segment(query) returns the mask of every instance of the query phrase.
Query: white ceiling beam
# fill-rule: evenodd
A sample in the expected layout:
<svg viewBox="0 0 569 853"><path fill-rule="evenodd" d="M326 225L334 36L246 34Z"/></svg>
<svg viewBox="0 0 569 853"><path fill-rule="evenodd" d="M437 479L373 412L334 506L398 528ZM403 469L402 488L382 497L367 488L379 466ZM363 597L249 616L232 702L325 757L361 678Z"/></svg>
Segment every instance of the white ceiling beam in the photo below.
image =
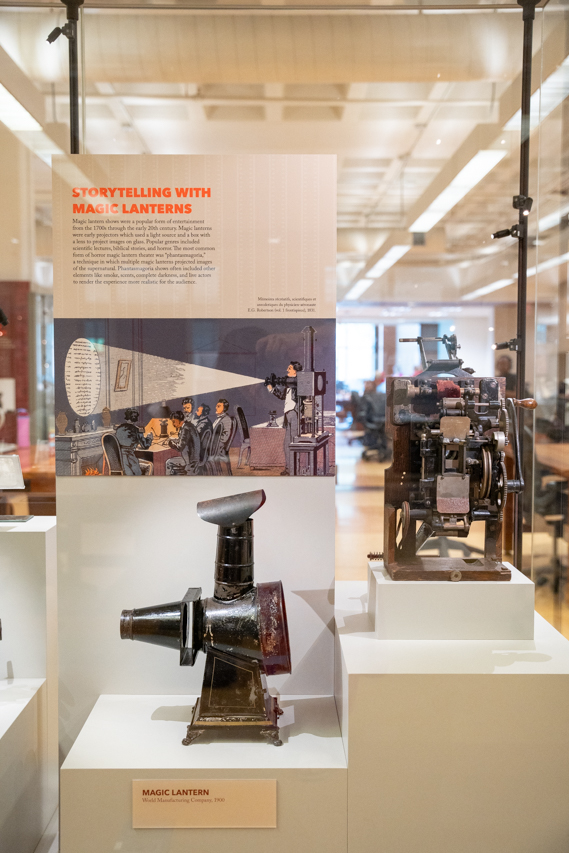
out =
<svg viewBox="0 0 569 853"><path fill-rule="evenodd" d="M45 108L45 97L2 47L0 47L0 82L7 90L30 114L42 127L46 122Z"/></svg>
<svg viewBox="0 0 569 853"><path fill-rule="evenodd" d="M427 101L422 107L415 121L417 125L426 125L432 118L442 103L446 103L445 96L450 90L452 84L445 82L437 82L432 87Z"/></svg>
<svg viewBox="0 0 569 853"><path fill-rule="evenodd" d="M69 133L65 134L66 125L59 123L47 123L46 118L46 101L45 96L26 75L4 49L0 47L0 83L8 93L31 117L38 124L33 130L21 131L14 127L10 128L12 133L31 151L45 162L49 162L52 154L66 152L69 147Z"/></svg>
<svg viewBox="0 0 569 853"><path fill-rule="evenodd" d="M141 149L141 153L151 153L144 139L136 125L122 98L116 94L115 88L112 84L105 82L100 82L95 84L96 88L100 95L104 96L102 102L106 104L114 119L118 122L122 129L126 129L132 132L135 136ZM88 116L88 110L89 98L87 104L87 118ZM162 102L164 99L156 99Z"/></svg>
<svg viewBox="0 0 569 853"><path fill-rule="evenodd" d="M361 116L362 102L365 102L365 98L368 85L367 83L352 83L347 86L346 98L342 100L344 107L342 117L342 121L349 123L359 122Z"/></svg>
<svg viewBox="0 0 569 853"><path fill-rule="evenodd" d="M272 101L288 105L333 106L358 106L367 105L406 109L410 107L427 107L429 111L441 105L455 107L491 107L493 102L489 99L455 99L435 102L423 99L395 100L380 98L348 97L330 98L307 97L303 98L293 98L284 94L284 84L266 84L263 97L231 96L217 96L196 94L164 95L119 95L125 104L138 105L158 105L166 103L177 103L181 101L198 102L202 105L224 105L228 104L245 105L265 105ZM111 83L95 83L99 96L87 95L87 103L105 103L104 97L118 95ZM68 103L65 95L57 94L57 103ZM362 85L367 87L367 84L352 84L350 88ZM419 123L414 118L414 124ZM280 94L273 94L274 90Z"/></svg>
<svg viewBox="0 0 569 853"><path fill-rule="evenodd" d="M265 116L267 121L283 121L284 84L280 83L270 83L264 85L264 91L265 99L259 102L255 102L254 106L259 103L263 104L265 108ZM225 101L224 104L226 104L230 101ZM235 104L235 99L231 102Z"/></svg>
<svg viewBox="0 0 569 853"><path fill-rule="evenodd" d="M341 299L345 298L359 283L365 280L369 282L362 291L366 293L366 299L369 292L377 283L376 275L368 275L371 272L375 273L377 266L388 254L393 248L398 247L411 246L413 238L411 234L407 231L394 230L389 235L382 243L380 247L375 251L349 284L345 287ZM380 270L378 278L382 275Z"/></svg>

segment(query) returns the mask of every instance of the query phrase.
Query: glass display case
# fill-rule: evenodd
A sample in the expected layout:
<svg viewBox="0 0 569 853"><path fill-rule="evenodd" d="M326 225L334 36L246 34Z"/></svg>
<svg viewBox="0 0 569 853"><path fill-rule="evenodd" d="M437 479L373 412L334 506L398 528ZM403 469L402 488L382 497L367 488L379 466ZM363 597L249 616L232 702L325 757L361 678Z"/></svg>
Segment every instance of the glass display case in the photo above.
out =
<svg viewBox="0 0 569 853"><path fill-rule="evenodd" d="M518 240L491 238L518 218L511 201L519 191L522 13L518 5L502 0L290 4L85 0L77 18L79 149L84 161L71 156L67 34L49 43L46 37L67 20L60 0L0 1L0 175L4 198L0 211L0 306L9 324L0 326L0 453L20 455L26 489L0 493L0 528L10 515L55 515L57 459L60 745L62 760L71 753L65 784L68 808L79 816L89 794L74 787L72 774L94 758L86 738L73 747L87 720L99 734L112 716L115 739L99 758L117 771L100 808L116 809L104 843L129 850L134 831L117 804L125 795L120 760L136 770L136 750L115 734L132 720L140 736L188 723L177 697L200 692L203 672L197 666L187 680L154 649L122 644L117 626L121 608L180 597L189 576L207 589L212 544L194 519L196 503L263 487L269 500L257 542L260 582L282 577L290 627L292 673L276 676L274 693L285 693L281 785L297 701L298 727L315 762L308 767L304 746L290 762L324 779L315 808L324 814L326 794L337 782L335 820L307 832L313 848L319 831L329 851L346 851L347 730L336 725L333 694L342 724L349 712L344 679L364 677L350 670L339 637L351 634L358 658L366 613L348 610L364 594L358 586L343 600L348 616L333 635L333 493L336 501L336 580L366 582L368 555L383 551L385 476L394 456L385 420L389 377L414 377L422 370L419 350L404 339L424 338L427 362L446 357L443 339L456 336L464 364L478 377L499 377L505 398L516 396L516 348L499 348L517 335ZM569 267L569 15L563 2L537 4L533 48L530 141L530 195L525 394L539 404L524 417L520 596L535 584L535 608L564 637L569 638L568 533L569 471L569 394L567 274ZM140 301L126 280L109 283L109 300L70 269L60 224L88 215L89 191L130 185L155 187L168 158L173 180L197 156L214 187L227 187L214 224L231 237L235 299L249 299L262 277L272 300L304 297L317 284L327 309L308 319L256 311L239 318L221 306L221 296L191 283L193 300L175 302L187 282L148 280ZM421 552L429 557L471 559L484 554L484 521L473 520L467 537L428 539ZM88 357L100 379L90 385L91 408L67 378ZM224 371L226 383L193 393L185 368L190 362L201 371ZM503 560L514 560L514 502L510 494L502 516ZM179 443L189 415L203 417L206 431L190 454ZM63 187L85 188L74 213L62 215ZM337 157L337 189L309 164L326 160ZM215 750L197 767L205 780L225 766ZM306 360L307 326L317 336L301 381L286 372ZM154 390L154 371L167 360L171 383L163 394ZM506 479L516 476L512 441L503 447ZM337 238L336 260L319 232L331 224ZM63 842L68 853L84 831L79 819ZM162 846L175 853L182 841L169 829ZM174 200L179 207L208 200L203 193ZM84 251L100 250L102 234L94 231ZM91 195L94 205L113 206L115 197ZM167 736L147 759L155 769ZM227 476L256 477L237 489ZM335 376L332 302L337 304ZM270 779L275 766L259 763L256 771ZM254 174L254 158L268 163L262 177ZM0 588L0 610L6 643L7 621ZM157 696L139 701L151 680ZM247 850L260 838L248 827ZM294 820L287 818L286 839L294 837ZM359 839L357 853L376 848ZM411 670L422 653L400 664ZM205 755L199 742L185 753Z"/></svg>

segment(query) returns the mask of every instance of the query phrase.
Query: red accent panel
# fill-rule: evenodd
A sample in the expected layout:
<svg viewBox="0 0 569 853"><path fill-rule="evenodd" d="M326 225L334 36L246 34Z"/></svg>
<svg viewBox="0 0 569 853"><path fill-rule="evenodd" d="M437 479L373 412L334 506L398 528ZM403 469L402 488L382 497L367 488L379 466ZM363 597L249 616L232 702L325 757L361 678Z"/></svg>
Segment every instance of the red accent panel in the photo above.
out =
<svg viewBox="0 0 569 853"><path fill-rule="evenodd" d="M451 380L437 380L437 395L440 400L445 397L450 398L460 397L460 387Z"/></svg>
<svg viewBox="0 0 569 853"><path fill-rule="evenodd" d="M29 297L30 287L29 282L17 281L0 281L0 306L8 317L9 323L6 327L0 326L0 378L14 378L16 383L16 408L29 410ZM8 416L0 434L0 438L12 442L16 442L16 431L15 416Z"/></svg>

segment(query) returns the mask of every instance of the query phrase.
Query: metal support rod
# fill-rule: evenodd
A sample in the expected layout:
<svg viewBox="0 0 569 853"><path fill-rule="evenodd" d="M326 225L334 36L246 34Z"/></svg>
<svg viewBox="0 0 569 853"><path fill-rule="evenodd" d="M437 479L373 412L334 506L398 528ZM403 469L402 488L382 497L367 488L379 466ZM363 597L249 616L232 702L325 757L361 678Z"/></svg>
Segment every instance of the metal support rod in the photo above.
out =
<svg viewBox="0 0 569 853"><path fill-rule="evenodd" d="M62 33L68 39L69 73L70 132L70 154L80 154L80 126L79 101L78 41L78 34L77 27L79 16L79 8L85 0L62 0L67 10L67 21L64 27L56 27L49 35L47 39L50 44L57 40Z"/></svg>
<svg viewBox="0 0 569 853"><path fill-rule="evenodd" d="M81 131L80 138L81 146L80 150L82 154L86 153L86 83L85 60L85 18L83 12L83 7L79 11L79 21L78 26L79 32L80 54L80 67L81 113Z"/></svg>
<svg viewBox="0 0 569 853"><path fill-rule="evenodd" d="M69 58L69 92L70 114L70 154L76 154L80 153L79 140L80 136L79 127L80 123L79 110L79 95L78 62L77 25L77 21L69 17L69 34L68 38ZM68 15L70 11L70 7L68 7Z"/></svg>
<svg viewBox="0 0 569 853"><path fill-rule="evenodd" d="M519 214L518 255L517 336L518 344L516 370L517 376L516 395L519 400L525 397L526 327L527 293L528 217L529 211L525 203L529 193L530 145L530 114L533 30L536 0L517 0L523 11L524 32L523 37L521 123L519 196L518 210ZM522 571L523 551L523 493L515 494L514 521L514 565ZM523 466L524 454L524 409L519 410L519 450Z"/></svg>

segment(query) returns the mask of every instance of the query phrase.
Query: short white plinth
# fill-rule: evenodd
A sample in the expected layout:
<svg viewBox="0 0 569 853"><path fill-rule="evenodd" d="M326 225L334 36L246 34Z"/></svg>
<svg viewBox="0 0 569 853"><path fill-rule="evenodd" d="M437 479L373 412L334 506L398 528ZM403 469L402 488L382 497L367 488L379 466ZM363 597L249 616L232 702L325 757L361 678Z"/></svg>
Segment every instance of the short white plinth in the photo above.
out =
<svg viewBox="0 0 569 853"><path fill-rule="evenodd" d="M368 610L377 639L397 640L532 640L534 635L534 583L511 565L511 581L393 581L381 562L369 562Z"/></svg>
<svg viewBox="0 0 569 853"><path fill-rule="evenodd" d="M569 641L536 614L534 640L377 640L366 610L366 582L336 582L336 692L348 760L348 853L565 853L569 848L569 728L566 721L569 704Z"/></svg>
<svg viewBox="0 0 569 853"><path fill-rule="evenodd" d="M196 742L186 748L181 744L196 696L101 695L61 768L61 853L94 853L125 849L139 853L203 851L209 853L286 853L347 852L347 769L334 698L301 696L279 697L284 713L279 722L283 743L281 747L259 742ZM268 779L277 781L277 828L192 828L132 829L132 782L136 779L232 780L247 779Z"/></svg>
<svg viewBox="0 0 569 853"><path fill-rule="evenodd" d="M0 852L5 853L26 853L34 851L57 806L59 765L58 722L56 518L47 516L35 517L26 522L11 522L8 516L0 516L0 616L3 636L0 645Z"/></svg>
<svg viewBox="0 0 569 853"><path fill-rule="evenodd" d="M18 679L0 679L0 850L4 853L33 853L54 810L54 804L48 784L46 705L47 696L44 679Z"/></svg>

